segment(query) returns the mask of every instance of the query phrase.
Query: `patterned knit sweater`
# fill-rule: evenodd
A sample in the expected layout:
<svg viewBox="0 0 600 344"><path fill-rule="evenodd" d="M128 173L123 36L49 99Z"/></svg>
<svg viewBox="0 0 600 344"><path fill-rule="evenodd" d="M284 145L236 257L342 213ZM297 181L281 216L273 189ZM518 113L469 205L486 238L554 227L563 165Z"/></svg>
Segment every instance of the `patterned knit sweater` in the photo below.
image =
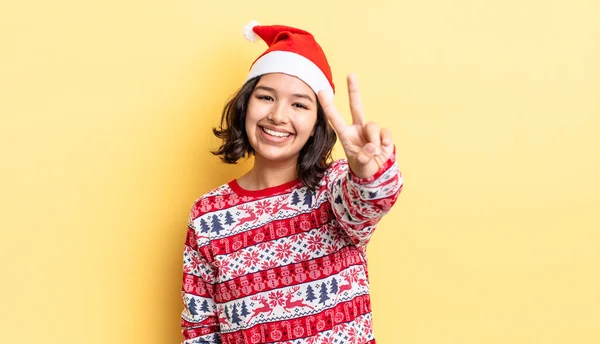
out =
<svg viewBox="0 0 600 344"><path fill-rule="evenodd" d="M402 177L393 155L375 175L367 179L360 179L351 173L345 160L339 160L331 164L316 189L312 192L298 180L282 185L257 191L244 190L234 181L217 188L198 199L192 206L184 252L182 332L184 344L201 343L375 343L372 325L366 255L365 250L377 223L392 207L402 188Z"/></svg>

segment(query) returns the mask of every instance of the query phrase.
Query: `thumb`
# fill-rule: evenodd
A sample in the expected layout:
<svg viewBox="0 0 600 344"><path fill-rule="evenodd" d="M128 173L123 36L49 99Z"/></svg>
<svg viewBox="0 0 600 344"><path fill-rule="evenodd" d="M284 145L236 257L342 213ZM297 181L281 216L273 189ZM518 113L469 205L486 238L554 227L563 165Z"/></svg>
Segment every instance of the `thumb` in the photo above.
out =
<svg viewBox="0 0 600 344"><path fill-rule="evenodd" d="M356 157L356 161L361 164L366 164L378 154L377 149L377 147L373 144L372 143L368 143L357 153Z"/></svg>

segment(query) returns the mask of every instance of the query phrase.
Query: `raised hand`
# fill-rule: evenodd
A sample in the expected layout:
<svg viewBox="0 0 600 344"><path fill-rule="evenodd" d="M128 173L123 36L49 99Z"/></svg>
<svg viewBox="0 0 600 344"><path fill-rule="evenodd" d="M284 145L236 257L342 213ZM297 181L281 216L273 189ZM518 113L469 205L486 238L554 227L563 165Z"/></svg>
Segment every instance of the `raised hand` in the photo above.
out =
<svg viewBox="0 0 600 344"><path fill-rule="evenodd" d="M344 120L336 108L334 104L332 95L323 92L319 92L318 97L321 105L329 121L337 133L346 155L350 169L358 178L367 178L373 176L386 161L390 158L394 150L392 138L390 129L385 128L381 128L373 122L369 122L365 123L364 116L364 111L358 87L357 77L352 74L347 77L349 96L350 108L352 116L352 124L348 125Z"/></svg>

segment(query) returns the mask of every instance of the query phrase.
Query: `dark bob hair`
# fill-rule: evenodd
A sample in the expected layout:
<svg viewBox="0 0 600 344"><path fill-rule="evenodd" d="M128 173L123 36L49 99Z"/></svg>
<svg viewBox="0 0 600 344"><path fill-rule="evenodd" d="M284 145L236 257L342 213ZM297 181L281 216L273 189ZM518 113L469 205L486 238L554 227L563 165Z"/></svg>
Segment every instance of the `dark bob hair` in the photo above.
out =
<svg viewBox="0 0 600 344"><path fill-rule="evenodd" d="M250 145L245 128L246 110L252 93L260 78L260 76L247 81L233 96L224 107L219 128L213 128L214 135L223 141L221 146L211 153L220 157L224 163L235 164L241 157L254 155L254 148ZM324 112L317 99L317 117L314 135L310 137L299 153L297 171L300 181L311 190L315 189L331 162L331 153L337 139L337 135L327 120Z"/></svg>

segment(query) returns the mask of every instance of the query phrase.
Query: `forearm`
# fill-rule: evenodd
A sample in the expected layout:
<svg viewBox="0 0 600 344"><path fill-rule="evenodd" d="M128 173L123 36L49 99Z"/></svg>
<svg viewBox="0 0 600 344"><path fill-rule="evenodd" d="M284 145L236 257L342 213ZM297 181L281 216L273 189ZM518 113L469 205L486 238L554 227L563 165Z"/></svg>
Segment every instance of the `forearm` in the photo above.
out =
<svg viewBox="0 0 600 344"><path fill-rule="evenodd" d="M388 213L402 190L402 176L394 159L390 158L373 176L363 179L358 178L347 168L338 176L338 180L330 187L332 208L339 223L356 245L366 245L373 233L376 225L383 216Z"/></svg>

